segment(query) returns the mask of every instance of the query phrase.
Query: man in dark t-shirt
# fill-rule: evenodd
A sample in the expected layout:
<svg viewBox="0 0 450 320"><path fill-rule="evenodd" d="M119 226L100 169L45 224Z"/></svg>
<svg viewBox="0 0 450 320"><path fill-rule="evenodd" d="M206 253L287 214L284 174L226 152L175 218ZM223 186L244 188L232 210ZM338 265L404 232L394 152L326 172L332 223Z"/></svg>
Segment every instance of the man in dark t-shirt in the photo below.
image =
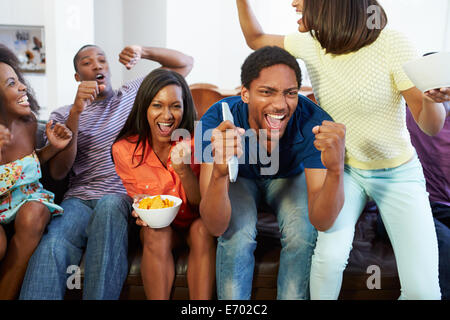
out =
<svg viewBox="0 0 450 320"><path fill-rule="evenodd" d="M257 208L260 200L265 200L276 214L282 236L281 241L282 246L278 279L278 299L308 299L311 258L315 245L317 233L313 225L320 230L326 230L332 226L344 202L343 179L345 144L345 126L335 123L323 110L306 98L298 95L301 84L301 74L297 60L284 50L276 47L264 47L252 53L243 64L241 75L242 87L241 96L227 98L213 105L201 119L196 129L196 158L201 159L200 189L202 196L200 211L203 220L210 232L219 237L216 264L218 299L250 299L254 266L254 252L256 245ZM238 158L238 173L235 181L233 164L228 165L234 155ZM227 104L232 114L228 117L224 117Z"/></svg>

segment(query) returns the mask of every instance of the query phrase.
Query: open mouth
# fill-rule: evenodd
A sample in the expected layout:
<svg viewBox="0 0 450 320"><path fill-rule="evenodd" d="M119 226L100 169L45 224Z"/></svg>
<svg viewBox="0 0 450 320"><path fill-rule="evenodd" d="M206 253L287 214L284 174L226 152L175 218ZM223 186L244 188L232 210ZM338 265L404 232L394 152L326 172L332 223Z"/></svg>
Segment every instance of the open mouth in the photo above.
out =
<svg viewBox="0 0 450 320"><path fill-rule="evenodd" d="M287 118L286 114L265 114L265 119L269 129L274 130L280 130L282 126L283 121Z"/></svg>
<svg viewBox="0 0 450 320"><path fill-rule="evenodd" d="M100 80L101 81L105 79L105 76L102 74L97 74L95 78L96 80Z"/></svg>
<svg viewBox="0 0 450 320"><path fill-rule="evenodd" d="M30 105L28 101L28 97L29 96L25 95L21 97L17 102L19 105L27 107Z"/></svg>
<svg viewBox="0 0 450 320"><path fill-rule="evenodd" d="M166 137L166 136L170 136L172 131L172 128L174 124L174 122L157 122L158 130L159 128L160 135Z"/></svg>

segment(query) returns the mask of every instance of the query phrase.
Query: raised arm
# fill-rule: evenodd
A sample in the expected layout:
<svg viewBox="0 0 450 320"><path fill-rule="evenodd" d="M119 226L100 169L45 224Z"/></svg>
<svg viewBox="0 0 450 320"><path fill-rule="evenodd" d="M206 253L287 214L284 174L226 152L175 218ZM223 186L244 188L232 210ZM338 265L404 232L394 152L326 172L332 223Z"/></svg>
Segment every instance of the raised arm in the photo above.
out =
<svg viewBox="0 0 450 320"><path fill-rule="evenodd" d="M262 47L267 46L276 46L280 47L284 49L284 36L280 35L265 34L257 19L252 10L247 0L236 0L239 18L240 25L245 38L248 45L251 49L256 50Z"/></svg>
<svg viewBox="0 0 450 320"><path fill-rule="evenodd" d="M193 58L179 51L171 49L154 47L145 47L137 45L132 45L124 48L119 55L119 61L127 67L127 69L131 69L140 59L152 60L161 64L161 68L172 70L177 72L186 77L192 69L193 65Z"/></svg>
<svg viewBox="0 0 450 320"><path fill-rule="evenodd" d="M40 161L41 165L45 163L52 158L57 154L66 148L66 147L70 142L72 138L72 132L63 124L56 123L53 127L53 122L51 119L46 126L46 133L49 143L41 149L35 151Z"/></svg>
<svg viewBox="0 0 450 320"><path fill-rule="evenodd" d="M204 163L201 165L200 178L200 191L201 195L200 210L200 214L209 232L215 236L219 236L223 234L228 227L231 215L231 205L228 193L229 183L227 159L230 159L233 155L242 156L242 147L240 137L243 133L243 129L236 128L230 121L224 121L213 132L212 139L212 143L214 155L214 163ZM227 135L226 130L229 130Z"/></svg>
<svg viewBox="0 0 450 320"><path fill-rule="evenodd" d="M100 91L104 89L104 85L98 86L97 81L82 81L79 85L73 106L70 111L68 118L65 123L66 127L69 128L72 133L72 139L66 148L57 154L49 161L50 173L53 179L60 180L64 179L71 169L75 160L77 152L77 142L79 122L79 118L85 107L94 101Z"/></svg>
<svg viewBox="0 0 450 320"><path fill-rule="evenodd" d="M442 88L438 90L431 90L425 94L415 87L402 92L402 94L416 122L423 132L430 136L433 136L439 133L442 128L443 128L447 112L444 103L450 101L450 88Z"/></svg>
<svg viewBox="0 0 450 320"><path fill-rule="evenodd" d="M309 215L311 223L320 231L325 231L332 227L342 208L345 200L343 179L344 173L345 139L345 126L341 124L325 121L322 125L314 128L316 139L314 143L315 147L322 152L321 156L322 162L328 170L320 169L305 169L308 194L308 199Z"/></svg>

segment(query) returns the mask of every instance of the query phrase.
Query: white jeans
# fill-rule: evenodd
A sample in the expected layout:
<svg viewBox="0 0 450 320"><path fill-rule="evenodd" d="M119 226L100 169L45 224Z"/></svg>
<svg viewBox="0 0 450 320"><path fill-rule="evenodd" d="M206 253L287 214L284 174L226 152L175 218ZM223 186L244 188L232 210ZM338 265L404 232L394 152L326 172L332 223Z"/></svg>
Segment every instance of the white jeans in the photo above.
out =
<svg viewBox="0 0 450 320"><path fill-rule="evenodd" d="M319 232L316 246L312 260L310 281L311 299L337 299L341 288L343 272L347 264L352 245L356 223L369 196L376 202L394 250L401 286L401 294L400 299L437 299L441 297L438 278L438 247L436 234L421 164L417 157L397 168L376 170L363 170L346 166L344 175L345 203L339 215L332 228L324 232Z"/></svg>

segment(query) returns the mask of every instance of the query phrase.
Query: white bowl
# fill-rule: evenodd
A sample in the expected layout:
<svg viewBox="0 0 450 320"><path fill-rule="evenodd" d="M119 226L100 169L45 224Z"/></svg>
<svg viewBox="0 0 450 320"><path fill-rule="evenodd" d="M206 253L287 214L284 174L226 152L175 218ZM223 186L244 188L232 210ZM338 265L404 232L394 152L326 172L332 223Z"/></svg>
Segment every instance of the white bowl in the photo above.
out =
<svg viewBox="0 0 450 320"><path fill-rule="evenodd" d="M403 65L404 71L417 88L423 92L433 89L436 89L446 87L450 87L450 52L441 52L422 57L416 60L407 63Z"/></svg>
<svg viewBox="0 0 450 320"><path fill-rule="evenodd" d="M168 199L174 202L174 204L172 207L159 209L142 209L138 207L139 203L133 203L133 207L136 212L139 216L149 227L154 228L162 228L166 227L172 223L176 216L182 203L181 199L177 197L169 195L160 195L161 199ZM153 198L157 196L148 196L148 198Z"/></svg>

